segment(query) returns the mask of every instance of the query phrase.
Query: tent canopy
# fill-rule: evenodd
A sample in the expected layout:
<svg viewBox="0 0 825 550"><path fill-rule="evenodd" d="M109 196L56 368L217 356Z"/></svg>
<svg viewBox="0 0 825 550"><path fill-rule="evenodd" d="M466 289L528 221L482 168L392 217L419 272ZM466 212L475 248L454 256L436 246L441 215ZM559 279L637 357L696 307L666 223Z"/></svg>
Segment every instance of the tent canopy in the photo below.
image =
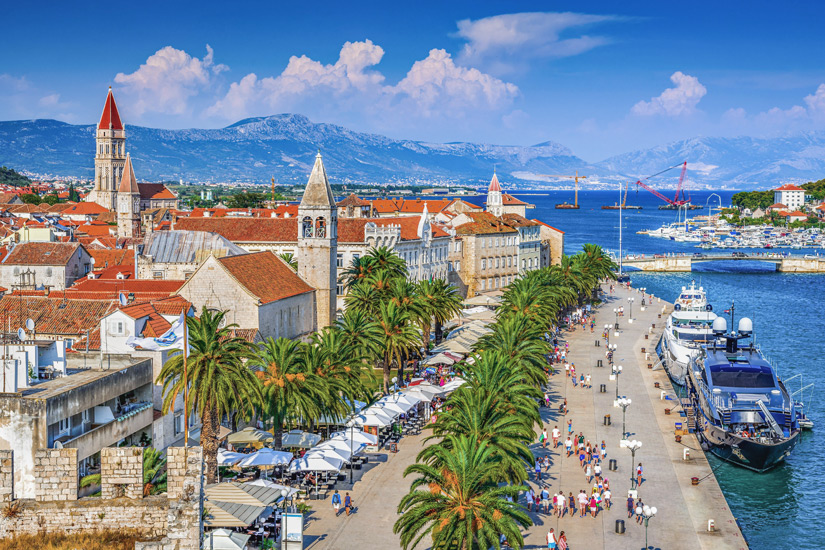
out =
<svg viewBox="0 0 825 550"><path fill-rule="evenodd" d="M302 458L294 460L290 465L289 472L304 471L339 471L343 466L343 460L331 457L313 456L306 456Z"/></svg>
<svg viewBox="0 0 825 550"><path fill-rule="evenodd" d="M236 464L241 467L266 466L271 466L288 464L293 458L293 453L278 451L265 447L256 452L245 456Z"/></svg>
<svg viewBox="0 0 825 550"><path fill-rule="evenodd" d="M227 441L233 445L238 444L261 443L272 441L274 438L272 434L251 426L227 436Z"/></svg>
<svg viewBox="0 0 825 550"><path fill-rule="evenodd" d="M306 449L316 446L321 439L321 435L300 431L302 430L293 430L282 435L282 447L293 447Z"/></svg>
<svg viewBox="0 0 825 550"><path fill-rule="evenodd" d="M221 466L230 466L235 464L250 455L245 454L236 452L232 452L222 448L219 448L218 453L218 464Z"/></svg>
<svg viewBox="0 0 825 550"><path fill-rule="evenodd" d="M225 482L207 486L205 490L205 495L208 500L262 507L268 506L278 501L282 497L280 490L261 486L252 485L236 482Z"/></svg>
<svg viewBox="0 0 825 550"><path fill-rule="evenodd" d="M254 506L246 504L229 503L225 502L209 500L204 500L204 507L205 513L204 524L211 527L246 527L252 523L262 515L271 509L263 506Z"/></svg>
<svg viewBox="0 0 825 550"><path fill-rule="evenodd" d="M217 529L204 534L204 539L202 548L205 550L246 550L248 541L251 536L246 534L238 533L225 529Z"/></svg>
<svg viewBox="0 0 825 550"><path fill-rule="evenodd" d="M347 440L351 438L354 443L368 445L376 445L378 442L378 437L372 434L359 430L349 430L345 431L340 431L331 434L331 440L339 438L339 437L347 439Z"/></svg>
<svg viewBox="0 0 825 550"><path fill-rule="evenodd" d="M502 301L499 298L487 295L478 295L473 297L465 299L463 302L466 305L471 306L481 306L498 307Z"/></svg>
<svg viewBox="0 0 825 550"><path fill-rule="evenodd" d="M331 447L325 447L320 445L306 452L305 457L317 457L338 459L344 462L350 462L351 458L351 455L348 450Z"/></svg>
<svg viewBox="0 0 825 550"><path fill-rule="evenodd" d="M444 353L439 353L426 359L423 363L427 365L435 365L440 364L451 365L456 362L450 357Z"/></svg>

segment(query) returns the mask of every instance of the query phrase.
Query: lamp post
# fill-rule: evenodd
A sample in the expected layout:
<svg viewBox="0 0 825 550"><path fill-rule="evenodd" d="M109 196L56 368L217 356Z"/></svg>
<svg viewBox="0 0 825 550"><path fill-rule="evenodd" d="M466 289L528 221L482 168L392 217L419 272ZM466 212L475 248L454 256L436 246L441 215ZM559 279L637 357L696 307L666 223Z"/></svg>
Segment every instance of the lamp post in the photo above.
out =
<svg viewBox="0 0 825 550"><path fill-rule="evenodd" d="M619 329L619 325L618 320L619 310L618 308L614 308L613 310L615 315L615 321L614 328L617 332Z"/></svg>
<svg viewBox="0 0 825 550"><path fill-rule="evenodd" d="M633 474L633 469L635 462L635 452L642 446L642 442L634 439L635 440L630 441L623 439L620 444L621 446L630 450L632 455L631 462L630 476L631 482L631 489L636 489L636 482L635 478Z"/></svg>
<svg viewBox="0 0 825 550"><path fill-rule="evenodd" d="M625 440L626 436L626 410L630 405L632 401L630 398L625 397L617 398L617 406L621 407L623 411L623 421L622 440ZM618 386L618 376L617 378L617 388Z"/></svg>
<svg viewBox="0 0 825 550"><path fill-rule="evenodd" d="M606 342L609 347L610 344L610 328L611 328L609 324L607 324L604 326L606 337Z"/></svg>
<svg viewBox="0 0 825 550"><path fill-rule="evenodd" d="M616 383L616 397L618 401L619 395L619 388L618 390L619 382L619 375L621 374L622 370L622 366L620 365L614 365L616 364L612 365L612 372L615 377Z"/></svg>
<svg viewBox="0 0 825 550"><path fill-rule="evenodd" d="M646 505L642 507L636 507L635 513L643 518L645 527L645 550L649 549L648 542L648 526L649 520L656 515L657 511L657 507L650 507Z"/></svg>
<svg viewBox="0 0 825 550"><path fill-rule="evenodd" d="M646 304L646 300L645 299L646 293L646 289L645 287L641 287L640 290L642 294L641 305L643 309Z"/></svg>
<svg viewBox="0 0 825 550"><path fill-rule="evenodd" d="M354 422L350 424L350 431L351 429L350 436L350 485L353 485L353 472L354 468L353 459L353 446L354 426Z"/></svg>
<svg viewBox="0 0 825 550"><path fill-rule="evenodd" d="M628 322L632 324L633 319L632 314L632 304L635 300L636 299L632 297L628 297L629 309L629 317Z"/></svg>

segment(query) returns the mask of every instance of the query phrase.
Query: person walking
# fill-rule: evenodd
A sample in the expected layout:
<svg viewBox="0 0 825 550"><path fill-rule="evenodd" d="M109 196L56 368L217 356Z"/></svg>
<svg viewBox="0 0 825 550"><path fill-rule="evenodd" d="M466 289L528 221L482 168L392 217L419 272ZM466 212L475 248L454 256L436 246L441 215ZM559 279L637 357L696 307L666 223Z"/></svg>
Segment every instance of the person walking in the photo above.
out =
<svg viewBox="0 0 825 550"><path fill-rule="evenodd" d="M547 430L548 429L544 428L540 436L539 441L546 450L548 438Z"/></svg>
<svg viewBox="0 0 825 550"><path fill-rule="evenodd" d="M601 466L598 460L597 460L594 466L593 472L596 479L596 480L600 482L601 478L602 471Z"/></svg>
<svg viewBox="0 0 825 550"><path fill-rule="evenodd" d="M572 419L569 419L567 425L567 427L568 435L572 434L573 430L572 423Z"/></svg>
<svg viewBox="0 0 825 550"><path fill-rule="evenodd" d="M591 465L588 463L585 468L585 477L588 484L589 485L592 480L593 475L592 472Z"/></svg>
<svg viewBox="0 0 825 550"><path fill-rule="evenodd" d="M569 503L568 501L569 512L571 516L575 514L576 510L576 500L572 492L573 491L569 492Z"/></svg>
<svg viewBox="0 0 825 550"><path fill-rule="evenodd" d="M547 548L550 550L556 550L557 546L557 541L555 533L552 527L547 534L546 538L547 544Z"/></svg>
<svg viewBox="0 0 825 550"><path fill-rule="evenodd" d="M334 508L336 517L338 517L340 513L341 503L341 497L337 489L335 491L331 499L333 508Z"/></svg>
<svg viewBox="0 0 825 550"><path fill-rule="evenodd" d="M549 514L550 504L550 495L546 485L541 489L541 504L545 512L545 513Z"/></svg>
<svg viewBox="0 0 825 550"><path fill-rule="evenodd" d="M640 462L637 467L636 469L637 487L641 485L643 481L643 472L642 463Z"/></svg>
<svg viewBox="0 0 825 550"><path fill-rule="evenodd" d="M558 427L559 426L555 426L551 433L553 441L553 448L557 448L559 443L559 440L561 433Z"/></svg>
<svg viewBox="0 0 825 550"><path fill-rule="evenodd" d="M353 501L351 497L348 492L345 493L344 502L344 508L347 516L348 516L352 513L353 509Z"/></svg>
<svg viewBox="0 0 825 550"><path fill-rule="evenodd" d="M569 458L571 454L572 450L572 444L573 446L572 440L569 435L568 436L565 442L565 446L567 457Z"/></svg>
<svg viewBox="0 0 825 550"><path fill-rule="evenodd" d="M607 489L606 488L603 492L602 497L605 505L605 509L609 510L611 506L611 492Z"/></svg>
<svg viewBox="0 0 825 550"><path fill-rule="evenodd" d="M551 461L549 455L545 455L543 458L543 462L544 472L547 473L549 472L549 469L551 465Z"/></svg>
<svg viewBox="0 0 825 550"><path fill-rule="evenodd" d="M535 460L535 473L537 482L541 482L541 459L537 458Z"/></svg>
<svg viewBox="0 0 825 550"><path fill-rule="evenodd" d="M588 498L584 490L581 490L578 496L579 507L580 513L580 517L586 517L586 509L588 501Z"/></svg>
<svg viewBox="0 0 825 550"><path fill-rule="evenodd" d="M598 502L594 493L590 498L589 503L590 510L591 514L591 517L595 518L597 514L598 508Z"/></svg>
<svg viewBox="0 0 825 550"><path fill-rule="evenodd" d="M635 502L633 496L628 496L627 501L627 505L628 519L632 518L635 512Z"/></svg>
<svg viewBox="0 0 825 550"><path fill-rule="evenodd" d="M568 545L567 539L564 531L561 531L558 537L558 549L561 550L568 550L569 546Z"/></svg>
<svg viewBox="0 0 825 550"><path fill-rule="evenodd" d="M592 389L591 376L591 374L587 374L585 379L586 385L588 389Z"/></svg>
<svg viewBox="0 0 825 550"><path fill-rule="evenodd" d="M532 511L532 507L535 502L535 494L532 487L529 485L525 496L526 500L528 513Z"/></svg>

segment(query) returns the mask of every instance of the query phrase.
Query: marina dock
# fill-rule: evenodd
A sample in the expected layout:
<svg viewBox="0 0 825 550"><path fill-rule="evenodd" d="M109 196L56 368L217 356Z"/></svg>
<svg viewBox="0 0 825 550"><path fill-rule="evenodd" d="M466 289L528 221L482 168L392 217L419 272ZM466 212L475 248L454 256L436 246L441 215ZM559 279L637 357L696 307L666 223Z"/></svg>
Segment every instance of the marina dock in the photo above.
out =
<svg viewBox="0 0 825 550"><path fill-rule="evenodd" d="M660 366L654 369L658 361L655 350L672 305L654 298L654 303L640 310L642 295L635 289L617 288L597 311L595 333L580 328L563 334L570 346L568 361L575 363L577 374L591 374L593 390L575 387L562 370L551 377L553 405L542 414L549 434L557 424L565 435L567 419L572 419L574 434L582 432L594 445L606 441L607 452L602 474L609 479L613 505L610 511L601 511L596 518L565 515L562 519L546 514L530 514L536 524L528 530L525 548L542 548L548 528L565 532L571 547L612 548L642 548L645 542L645 528L627 517L626 501L633 471L631 451L619 445L622 429L622 409L614 407L617 381L611 381L605 343L601 336L605 325L613 326L616 321L613 309L623 305L626 314L619 318L619 335L610 330L610 343L618 345L613 361L623 369L618 381L618 392L632 401L626 412L627 437L644 443L635 456L635 463L643 463L644 479L638 491L645 504L658 508L657 515L649 520L648 543L653 548L682 549L746 549L747 545L694 434L684 434L680 443L675 442L676 423L686 428L679 401L666 373ZM577 457L567 458L561 445L557 450L548 449L553 463L546 481L551 491L577 494L582 489L589 490ZM569 411L565 417L558 412L558 405L566 397ZM617 520L625 520L625 534L617 534ZM632 311L634 320L630 323L627 297L633 297ZM618 470L607 469L611 459L617 460ZM539 445L533 445L536 456L544 456ZM610 414L610 424L606 426L604 416ZM692 478L699 479L698 485L692 485ZM538 487L532 475L531 485ZM712 519L713 531L707 528ZM595 366L600 359L604 367Z"/></svg>
<svg viewBox="0 0 825 550"><path fill-rule="evenodd" d="M645 257L626 257L622 259L622 266L635 268L648 272L691 272L694 264L719 261L745 261L770 263L775 265L778 272L793 273L825 273L825 256L806 257L811 255L785 255L767 253L763 255L757 255L745 253L713 254L696 253L695 255L652 255Z"/></svg>

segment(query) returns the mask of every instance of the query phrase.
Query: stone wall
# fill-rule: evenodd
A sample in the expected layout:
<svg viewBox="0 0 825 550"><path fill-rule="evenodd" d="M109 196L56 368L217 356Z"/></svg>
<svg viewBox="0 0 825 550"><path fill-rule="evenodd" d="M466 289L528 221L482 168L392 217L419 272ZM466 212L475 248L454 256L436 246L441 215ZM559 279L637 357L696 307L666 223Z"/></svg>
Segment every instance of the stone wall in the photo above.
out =
<svg viewBox="0 0 825 550"><path fill-rule="evenodd" d="M135 447L116 448L112 447L103 447L101 451L101 498L108 499L123 497L134 499L143 498L143 449Z"/></svg>
<svg viewBox="0 0 825 550"><path fill-rule="evenodd" d="M118 530L125 527L139 530L155 542L137 543L135 548L146 550L198 550L202 539L203 477L203 457L201 447L170 447L167 451L167 494L143 498L142 448L104 448L101 453L101 497L78 498L77 449L42 449L35 453L35 475L36 499L17 499L18 515L0 521L0 538L23 534L35 534L42 532L80 533L85 531ZM0 504L10 502L13 491L13 451L0 451Z"/></svg>
<svg viewBox="0 0 825 550"><path fill-rule="evenodd" d="M35 482L35 501L40 502L65 501L77 501L78 495L77 448L65 448L63 449L41 449L35 452L34 466Z"/></svg>

